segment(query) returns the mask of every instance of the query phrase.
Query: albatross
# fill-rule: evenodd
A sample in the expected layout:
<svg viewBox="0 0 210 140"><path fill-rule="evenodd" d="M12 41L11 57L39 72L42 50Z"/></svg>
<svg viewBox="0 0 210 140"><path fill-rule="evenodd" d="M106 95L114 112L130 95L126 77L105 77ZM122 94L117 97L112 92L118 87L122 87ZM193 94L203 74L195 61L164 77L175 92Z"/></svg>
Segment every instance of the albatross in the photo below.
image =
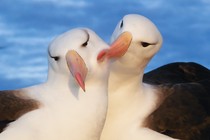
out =
<svg viewBox="0 0 210 140"><path fill-rule="evenodd" d="M100 136L104 123L107 109L107 93L109 69L109 60L113 58L116 59L124 54L128 45L124 45L124 47L113 46L109 47L102 39L97 36L95 32L87 28L76 28L59 35L50 45L48 49L48 59L49 63L48 78L46 82L38 85L15 90L10 90L0 91L0 140L56 140L60 139L65 140L98 140Z"/></svg>
<svg viewBox="0 0 210 140"><path fill-rule="evenodd" d="M118 139L123 140L137 140L141 139L146 140L170 140L174 139L195 140L210 139L210 125L209 121L210 113L210 72L207 68L195 63L174 63L163 66L144 75L145 68L154 55L158 52L162 45L163 40L161 34L153 22L147 18L143 16L135 14L124 15L117 25L111 37L111 43L122 34L127 34L131 39L131 43L129 48L125 55L112 64L109 78L108 95L108 110L105 125L101 136L101 140L114 140Z"/></svg>

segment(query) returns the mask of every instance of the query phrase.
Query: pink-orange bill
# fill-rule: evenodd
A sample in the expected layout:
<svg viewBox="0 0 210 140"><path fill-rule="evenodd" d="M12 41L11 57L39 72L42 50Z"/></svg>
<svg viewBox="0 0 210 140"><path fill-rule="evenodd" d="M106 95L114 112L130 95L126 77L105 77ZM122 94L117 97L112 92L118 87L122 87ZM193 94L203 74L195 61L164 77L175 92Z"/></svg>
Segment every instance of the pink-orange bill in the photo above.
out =
<svg viewBox="0 0 210 140"><path fill-rule="evenodd" d="M129 47L132 40L132 34L129 32L123 32L110 46L110 48L102 50L98 55L97 58L98 61L102 61L106 58L117 58L123 56L127 51Z"/></svg>
<svg viewBox="0 0 210 140"><path fill-rule="evenodd" d="M66 57L68 67L72 75L75 79L79 85L83 90L85 93L85 79L87 75L88 70L84 61L80 55L75 51L73 50L71 50L67 52Z"/></svg>

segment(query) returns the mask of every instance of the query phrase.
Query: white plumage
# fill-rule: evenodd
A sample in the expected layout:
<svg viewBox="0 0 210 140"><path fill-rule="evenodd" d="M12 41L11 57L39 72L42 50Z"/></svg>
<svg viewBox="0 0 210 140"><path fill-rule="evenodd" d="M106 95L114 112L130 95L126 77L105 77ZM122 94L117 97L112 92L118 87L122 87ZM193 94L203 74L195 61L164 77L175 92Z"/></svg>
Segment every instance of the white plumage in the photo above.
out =
<svg viewBox="0 0 210 140"><path fill-rule="evenodd" d="M49 68L48 79L45 83L22 89L13 91L1 91L0 104L0 113L5 114L7 110L6 118L1 118L0 121L2 124L6 121L10 122L0 135L0 140L59 140L57 139L66 140L98 140L104 124L107 108L107 87L109 70L108 69L109 64L107 60L99 63L97 60L97 56L101 50L107 49L108 45L102 40L92 31L90 29L82 28L78 28L69 31L59 36L53 41L49 47L49 53L48 57L49 61ZM83 79L85 83L86 92L79 86L75 79L74 75L72 76L68 67L67 51L74 50L81 56L85 63L88 70L86 78ZM20 99L25 99L27 106L22 114L20 108L18 111L6 103L7 99L16 105L20 105ZM20 114L15 120L9 119L13 117L7 112L14 111L13 116L16 112ZM8 95L12 97L11 100ZM27 105L33 103L31 106ZM8 105L5 108L4 105Z"/></svg>
<svg viewBox="0 0 210 140"><path fill-rule="evenodd" d="M148 19L139 15L131 14L123 17L123 18L117 25L115 30L112 35L112 42L121 34L124 32L130 33L132 37L132 41L130 46L128 50L124 56L116 61L111 65L111 70L109 80L108 107L108 111L104 128L102 133L101 140L156 140L154 139L162 140L166 140L173 139L169 137L156 132L150 129L146 128L144 122L147 116L156 108L157 104L158 96L155 92L154 87L143 83L142 81L144 72L146 66L150 60L161 47L162 43L162 38L160 33L154 24Z"/></svg>

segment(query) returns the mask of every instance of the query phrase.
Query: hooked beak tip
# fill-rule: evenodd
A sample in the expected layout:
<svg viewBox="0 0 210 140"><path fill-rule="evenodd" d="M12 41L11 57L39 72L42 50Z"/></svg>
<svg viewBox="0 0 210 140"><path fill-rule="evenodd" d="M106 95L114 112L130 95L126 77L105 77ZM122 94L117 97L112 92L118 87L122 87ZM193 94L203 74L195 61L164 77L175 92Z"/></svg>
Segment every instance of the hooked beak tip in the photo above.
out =
<svg viewBox="0 0 210 140"><path fill-rule="evenodd" d="M74 50L70 50L66 55L66 59L68 67L72 75L77 82L78 84L83 90L85 93L85 81L84 83L88 70L84 61L80 55L75 51Z"/></svg>
<svg viewBox="0 0 210 140"><path fill-rule="evenodd" d="M131 43L132 39L132 34L129 32L123 32L111 45L108 49L102 50L98 55L97 60L101 62L102 61L106 58L118 58L123 56L127 51Z"/></svg>

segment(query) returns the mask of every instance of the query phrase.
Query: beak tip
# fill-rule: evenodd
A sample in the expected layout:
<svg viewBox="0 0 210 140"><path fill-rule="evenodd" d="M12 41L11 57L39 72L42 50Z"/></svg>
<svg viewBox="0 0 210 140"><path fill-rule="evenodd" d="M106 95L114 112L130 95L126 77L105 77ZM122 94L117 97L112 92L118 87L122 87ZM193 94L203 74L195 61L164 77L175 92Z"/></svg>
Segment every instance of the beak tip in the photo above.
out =
<svg viewBox="0 0 210 140"><path fill-rule="evenodd" d="M106 55L108 50L106 49L104 50L103 50L99 53L97 57L97 61L102 62L104 59Z"/></svg>
<svg viewBox="0 0 210 140"><path fill-rule="evenodd" d="M85 93L86 89L85 91L85 85L84 80L81 75L82 74L78 73L75 75L75 78L77 81L79 85Z"/></svg>
<svg viewBox="0 0 210 140"><path fill-rule="evenodd" d="M75 51L73 50L71 50L67 52L66 57L67 65L72 75L78 84L81 89L85 92L85 80L88 70L84 61L80 55Z"/></svg>
<svg viewBox="0 0 210 140"><path fill-rule="evenodd" d="M131 40L132 42L132 34L129 32L123 32L111 45L107 52L104 55L109 58L118 58L123 56L127 51L130 46Z"/></svg>

